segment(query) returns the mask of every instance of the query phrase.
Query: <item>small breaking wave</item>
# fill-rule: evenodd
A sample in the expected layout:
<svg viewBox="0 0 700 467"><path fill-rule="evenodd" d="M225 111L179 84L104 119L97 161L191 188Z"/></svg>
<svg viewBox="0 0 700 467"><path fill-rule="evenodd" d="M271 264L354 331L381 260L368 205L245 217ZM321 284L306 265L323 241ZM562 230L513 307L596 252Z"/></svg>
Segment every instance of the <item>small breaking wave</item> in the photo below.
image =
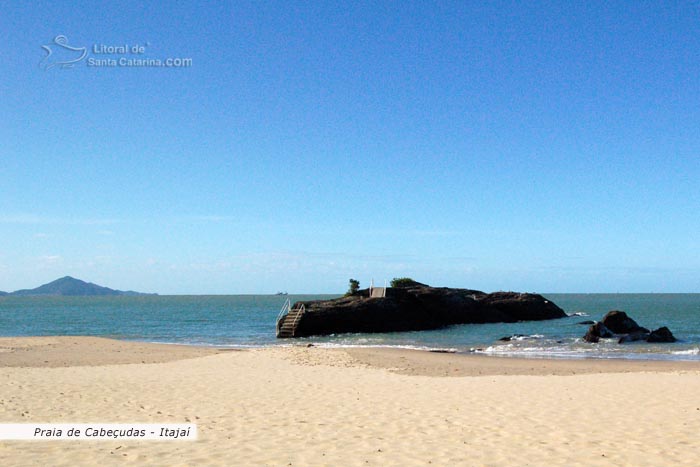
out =
<svg viewBox="0 0 700 467"><path fill-rule="evenodd" d="M509 336L505 336L499 339L500 341L507 342L521 341L541 339L544 338L544 335L540 334L522 335L524 334L516 334Z"/></svg>
<svg viewBox="0 0 700 467"><path fill-rule="evenodd" d="M414 350L441 353L456 353L460 351L460 349L447 347L436 347L420 345L400 344L377 344L355 343L342 343L320 342L316 342L312 345L324 348L384 348L391 349Z"/></svg>
<svg viewBox="0 0 700 467"><path fill-rule="evenodd" d="M700 348L695 347L697 348L682 350L676 351L672 351L671 354L678 355L700 355Z"/></svg>

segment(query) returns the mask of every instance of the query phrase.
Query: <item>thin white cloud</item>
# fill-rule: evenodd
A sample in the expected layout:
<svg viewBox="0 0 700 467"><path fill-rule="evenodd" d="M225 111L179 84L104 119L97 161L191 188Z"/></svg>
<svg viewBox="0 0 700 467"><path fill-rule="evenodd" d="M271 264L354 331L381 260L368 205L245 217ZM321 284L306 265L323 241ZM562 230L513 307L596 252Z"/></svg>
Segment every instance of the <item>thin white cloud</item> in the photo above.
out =
<svg viewBox="0 0 700 467"><path fill-rule="evenodd" d="M39 257L39 259L44 262L56 262L61 260L63 258L59 255L46 255Z"/></svg>
<svg viewBox="0 0 700 467"><path fill-rule="evenodd" d="M36 225L109 225L122 223L125 221L118 219L111 219L107 218L103 219L97 218L92 219L88 218L65 218L47 217L30 214L20 214L18 215L0 216L0 224Z"/></svg>
<svg viewBox="0 0 700 467"><path fill-rule="evenodd" d="M0 223L7 224L37 224L44 223L39 216L24 214L25 215L4 216L0 216Z"/></svg>
<svg viewBox="0 0 700 467"><path fill-rule="evenodd" d="M186 219L186 221L217 222L223 222L236 220L236 218L232 216L212 215L200 215L198 216L194 216Z"/></svg>
<svg viewBox="0 0 700 467"><path fill-rule="evenodd" d="M214 272L225 271L232 269L233 265L231 262L225 261L216 261L212 262L194 262L189 264L188 266L191 270L200 271Z"/></svg>
<svg viewBox="0 0 700 467"><path fill-rule="evenodd" d="M317 252L300 251L296 252L271 252L247 253L233 256L237 259L250 260L264 260L277 261L307 259L324 260L351 260L374 261L394 261L415 260L419 258L415 255L405 254L370 255L360 254L352 254L340 252Z"/></svg>
<svg viewBox="0 0 700 467"><path fill-rule="evenodd" d="M62 263L63 259L60 255L44 255L37 258L37 262L36 267L39 269L45 269L54 267Z"/></svg>

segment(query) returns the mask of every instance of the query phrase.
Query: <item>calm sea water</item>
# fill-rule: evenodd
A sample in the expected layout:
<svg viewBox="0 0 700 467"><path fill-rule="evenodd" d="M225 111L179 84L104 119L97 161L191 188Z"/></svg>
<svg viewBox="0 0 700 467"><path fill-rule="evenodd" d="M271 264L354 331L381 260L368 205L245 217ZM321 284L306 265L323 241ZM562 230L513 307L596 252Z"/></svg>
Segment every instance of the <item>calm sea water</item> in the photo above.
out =
<svg viewBox="0 0 700 467"><path fill-rule="evenodd" d="M700 294L544 294L572 316L558 320L501 324L460 325L432 331L372 334L348 334L290 340L275 339L275 324L277 315L287 297L262 295L206 296L83 297L0 297L0 336L54 335L87 335L139 341L234 347L251 347L305 343L329 346L396 346L427 349L451 349L460 352L476 352L490 355L562 358L610 358L700 360ZM613 341L587 345L581 338L587 328L581 321L600 319L608 310L623 309L641 325L651 329L667 325L680 341L674 344L618 344ZM330 298L334 296L327 295L290 295L291 301ZM499 338L516 334L524 335L509 342L499 342Z"/></svg>

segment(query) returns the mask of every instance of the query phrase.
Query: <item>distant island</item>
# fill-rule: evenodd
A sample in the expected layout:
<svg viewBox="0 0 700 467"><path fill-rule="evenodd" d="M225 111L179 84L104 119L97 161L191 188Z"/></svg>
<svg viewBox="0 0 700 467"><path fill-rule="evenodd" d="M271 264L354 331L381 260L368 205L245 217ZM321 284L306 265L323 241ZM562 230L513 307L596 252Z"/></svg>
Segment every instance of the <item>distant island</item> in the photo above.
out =
<svg viewBox="0 0 700 467"><path fill-rule="evenodd" d="M80 280L67 276L32 289L24 289L15 291L10 293L4 292L0 292L0 296L127 296L158 295L156 294L149 294L132 291L124 291L116 290Z"/></svg>

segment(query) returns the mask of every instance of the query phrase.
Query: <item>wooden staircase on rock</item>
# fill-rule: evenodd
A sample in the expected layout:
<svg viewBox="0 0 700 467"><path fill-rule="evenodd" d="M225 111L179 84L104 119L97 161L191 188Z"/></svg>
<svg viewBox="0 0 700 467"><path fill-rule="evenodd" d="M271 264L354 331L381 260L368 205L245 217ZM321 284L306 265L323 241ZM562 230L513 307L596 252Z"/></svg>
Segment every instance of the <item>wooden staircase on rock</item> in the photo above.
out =
<svg viewBox="0 0 700 467"><path fill-rule="evenodd" d="M277 329L276 338L291 338L296 337L296 332L300 319L306 310L304 304L302 304L298 307L292 308L288 300L281 311L277 321Z"/></svg>

